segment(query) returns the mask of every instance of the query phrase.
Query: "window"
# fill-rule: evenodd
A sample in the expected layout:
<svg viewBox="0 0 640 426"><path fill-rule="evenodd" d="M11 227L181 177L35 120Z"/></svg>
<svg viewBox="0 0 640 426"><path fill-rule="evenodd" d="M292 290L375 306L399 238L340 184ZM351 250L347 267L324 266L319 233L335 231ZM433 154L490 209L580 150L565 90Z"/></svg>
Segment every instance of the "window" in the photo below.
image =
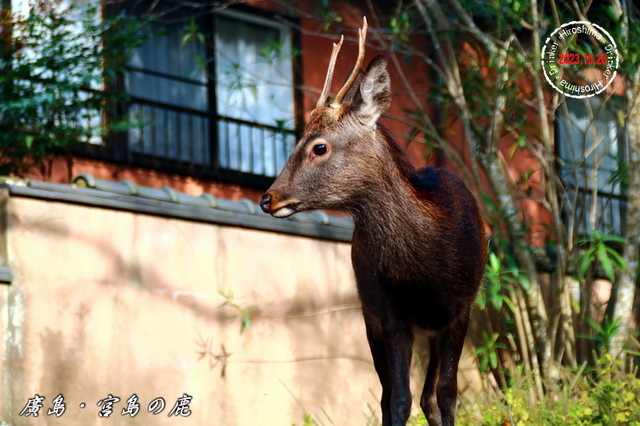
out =
<svg viewBox="0 0 640 426"><path fill-rule="evenodd" d="M160 24L152 21L144 29L151 36L142 46L134 51L129 64L130 70L125 76L125 86L133 101L129 106L129 114L147 125L129 130L128 135L129 150L133 153L147 155L169 160L207 166L211 165L208 88L205 70L198 68L198 58L206 57L205 46L194 42L183 45L181 41L184 35L184 22Z"/></svg>
<svg viewBox="0 0 640 426"><path fill-rule="evenodd" d="M262 131L252 123L293 131L295 122L294 117L292 64L290 59L291 41L286 28L264 20L248 19L237 13L228 12L216 15L216 89L217 109L221 118L218 123L218 150L220 166L251 173L276 176L286 161L288 149L296 142L291 133L284 133L271 130Z"/></svg>
<svg viewBox="0 0 640 426"><path fill-rule="evenodd" d="M567 190L565 202L568 222L579 235L589 235L592 229L616 235L623 235L626 211L625 186L626 145L623 130L618 117L620 106L616 98L605 99L596 96L584 99L566 98L557 110L556 129L556 143L560 160L560 174Z"/></svg>
<svg viewBox="0 0 640 426"><path fill-rule="evenodd" d="M150 23L145 30L152 36L134 51L128 65L130 70L124 77L124 85L132 100L127 107L127 114L144 125L127 131L121 144L125 146L132 163L171 171L184 171L188 173L238 183L264 185L281 171L296 138L296 121L291 28L275 20L236 10L226 10L195 18L163 17ZM188 28L195 24L204 39L193 38L187 42Z"/></svg>

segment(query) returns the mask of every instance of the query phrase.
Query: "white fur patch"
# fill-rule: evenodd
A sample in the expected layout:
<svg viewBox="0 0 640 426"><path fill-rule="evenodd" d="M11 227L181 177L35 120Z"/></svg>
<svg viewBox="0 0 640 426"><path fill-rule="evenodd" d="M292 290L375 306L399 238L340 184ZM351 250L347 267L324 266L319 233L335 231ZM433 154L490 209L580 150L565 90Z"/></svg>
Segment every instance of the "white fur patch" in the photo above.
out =
<svg viewBox="0 0 640 426"><path fill-rule="evenodd" d="M292 209L288 207L283 207L275 211L271 212L271 215L277 218L285 218L290 216L296 212Z"/></svg>

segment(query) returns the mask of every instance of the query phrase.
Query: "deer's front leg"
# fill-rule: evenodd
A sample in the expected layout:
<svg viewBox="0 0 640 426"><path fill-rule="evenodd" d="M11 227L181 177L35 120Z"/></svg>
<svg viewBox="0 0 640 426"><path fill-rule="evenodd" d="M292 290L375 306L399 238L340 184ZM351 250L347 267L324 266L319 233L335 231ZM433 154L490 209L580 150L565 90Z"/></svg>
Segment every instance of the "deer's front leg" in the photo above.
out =
<svg viewBox="0 0 640 426"><path fill-rule="evenodd" d="M389 397L390 425L395 426L405 426L410 416L412 399L410 388L410 365L412 353L413 335L410 328L394 319L388 319L382 322L383 336L385 343L385 350L389 371L391 387L391 391Z"/></svg>
<svg viewBox="0 0 640 426"><path fill-rule="evenodd" d="M365 322L367 337L374 363L375 368L382 386L382 395L380 403L381 408L383 425L391 425L390 400L392 384L391 386L391 379L384 340L380 321L369 313L365 309L363 313Z"/></svg>

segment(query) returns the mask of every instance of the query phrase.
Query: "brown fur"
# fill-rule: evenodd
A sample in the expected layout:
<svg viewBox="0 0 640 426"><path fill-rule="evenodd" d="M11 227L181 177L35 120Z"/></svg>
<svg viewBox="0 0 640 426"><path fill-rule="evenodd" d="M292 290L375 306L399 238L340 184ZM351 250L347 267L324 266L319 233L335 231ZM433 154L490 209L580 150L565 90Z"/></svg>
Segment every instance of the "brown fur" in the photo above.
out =
<svg viewBox="0 0 640 426"><path fill-rule="evenodd" d="M305 132L280 175L266 193L261 203L263 210L279 217L310 209L328 209L345 211L352 215L355 223L352 245L352 260L370 347L383 390L381 402L384 425L404 425L409 417L411 404L409 377L414 327L434 331L430 341L431 354L421 404L430 425L453 425L457 393L456 373L472 305L481 283L487 256L487 241L476 201L461 181L447 169L426 168L415 170L404 153L377 120L390 103L390 90L386 62L381 57L374 59L349 98L353 102L337 107L320 107L313 111Z"/></svg>

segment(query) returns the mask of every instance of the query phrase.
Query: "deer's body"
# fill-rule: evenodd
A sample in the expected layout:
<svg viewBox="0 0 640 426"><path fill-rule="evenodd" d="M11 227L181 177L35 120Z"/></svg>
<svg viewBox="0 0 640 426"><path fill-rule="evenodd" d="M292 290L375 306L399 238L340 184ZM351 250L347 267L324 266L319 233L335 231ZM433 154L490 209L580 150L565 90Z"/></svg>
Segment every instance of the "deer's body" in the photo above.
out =
<svg viewBox="0 0 640 426"><path fill-rule="evenodd" d="M383 390L381 402L384 425L404 425L410 415L411 399L409 372L415 327L433 331L430 340L430 359L421 404L430 425L453 425L457 393L457 368L468 324L470 309L480 286L487 254L486 237L475 199L460 180L448 170L429 168L415 170L402 152L377 120L390 103L390 85L385 60L380 57L374 59L351 91L343 94L352 102L337 102L327 108L319 101L300 140L283 170L261 201L262 208L276 217L285 217L302 210L327 209L346 211L354 217L355 226L352 241L352 260L370 347Z"/></svg>
<svg viewBox="0 0 640 426"><path fill-rule="evenodd" d="M395 190L408 191L401 198L397 192L385 194L382 190L374 193L369 206L363 206L362 211L354 215L355 227L352 242L352 259L364 308L374 313L381 308L385 311L392 307L405 322L429 330L440 330L455 322L461 312L468 311L476 295L478 287L467 283L479 283L484 265L478 265L483 260L483 237L478 230L482 225L474 215L475 201L458 179L446 169L437 170L428 168L424 179L430 181L425 185L418 179L417 185Z"/></svg>
<svg viewBox="0 0 640 426"><path fill-rule="evenodd" d="M355 227L352 242L352 260L367 330L367 334L378 374L383 385L382 407L384 425L404 424L410 413L411 397L408 378L411 359L414 327L432 331L429 371L420 403L431 425L453 424L457 394L456 377L458 363L468 324L470 310L479 288L486 259L486 240L474 198L455 175L446 169L427 168L413 171L403 167L397 169L399 184L376 191L367 206L354 215Z"/></svg>

